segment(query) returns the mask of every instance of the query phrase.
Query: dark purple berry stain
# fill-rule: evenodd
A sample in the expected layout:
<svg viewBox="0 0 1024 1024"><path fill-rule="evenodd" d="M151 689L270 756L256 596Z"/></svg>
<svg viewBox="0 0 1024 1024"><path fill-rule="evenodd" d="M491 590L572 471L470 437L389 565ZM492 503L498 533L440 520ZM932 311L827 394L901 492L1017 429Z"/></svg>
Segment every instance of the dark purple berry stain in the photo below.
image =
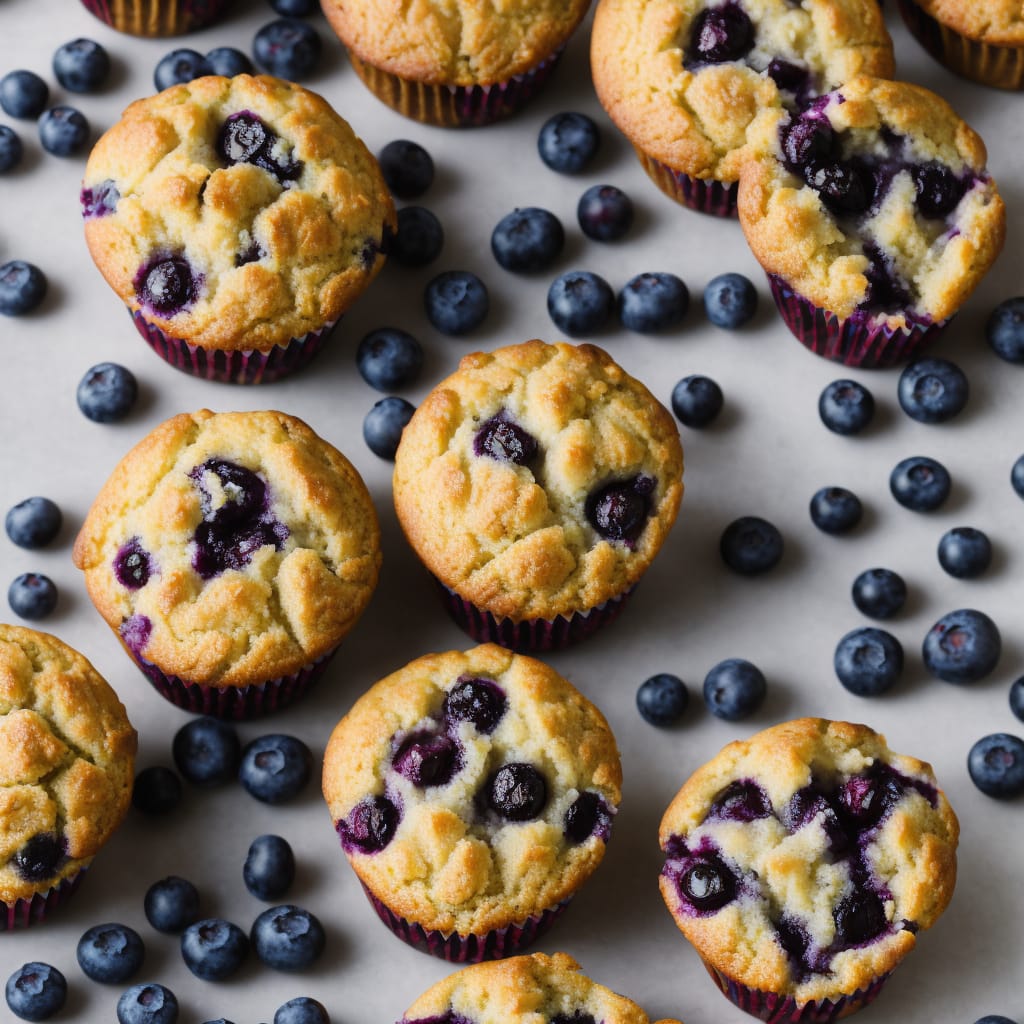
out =
<svg viewBox="0 0 1024 1024"><path fill-rule="evenodd" d="M80 193L80 201L82 208L82 215L84 219L105 216L114 212L121 196L116 183L111 179L107 179L92 188L83 188Z"/></svg>
<svg viewBox="0 0 1024 1024"><path fill-rule="evenodd" d="M262 246L257 240L253 239L249 243L245 248L236 253L234 262L236 267L240 267L253 262L257 262L261 260L266 256L266 252Z"/></svg>
<svg viewBox="0 0 1024 1024"><path fill-rule="evenodd" d="M550 1018L550 1024L597 1024L593 1015L582 1010L577 1010L572 1013L560 1013L555 1015Z"/></svg>
<svg viewBox="0 0 1024 1024"><path fill-rule="evenodd" d="M270 173L283 185L298 179L303 169L302 162L294 158L275 132L251 111L246 110L230 115L225 121L218 134L216 144L218 153L228 166L243 163L252 164Z"/></svg>
<svg viewBox="0 0 1024 1024"><path fill-rule="evenodd" d="M878 938L888 927L882 900L877 894L866 888L858 887L840 900L833 910L836 943L844 948L866 944Z"/></svg>
<svg viewBox="0 0 1024 1024"><path fill-rule="evenodd" d="M452 1010L449 1010L440 1015L426 1018L410 1019L404 1018L399 1024L474 1024L469 1019L459 1014Z"/></svg>
<svg viewBox="0 0 1024 1024"><path fill-rule="evenodd" d="M819 819L828 841L830 854L837 860L848 855L855 844L856 839L846 827L834 800L812 785L797 791L782 811L780 818L784 826L793 833Z"/></svg>
<svg viewBox="0 0 1024 1024"><path fill-rule="evenodd" d="M136 656L141 657L143 649L147 646L152 632L152 622L146 615L136 614L123 620L119 628L119 635L124 644Z"/></svg>
<svg viewBox="0 0 1024 1024"><path fill-rule="evenodd" d="M743 822L749 822L759 819L770 817L773 813L771 804L764 790L751 779L733 781L714 798L707 816L710 820L727 820Z"/></svg>
<svg viewBox="0 0 1024 1024"><path fill-rule="evenodd" d="M417 786L422 788L445 785L462 766L459 745L447 735L422 731L417 731L405 737L399 745L392 759L392 767L401 775Z"/></svg>
<svg viewBox="0 0 1024 1024"><path fill-rule="evenodd" d="M776 57L769 62L766 72L780 90L792 93L799 105L803 101L812 93L812 77L810 71L805 67L793 63L784 59Z"/></svg>
<svg viewBox="0 0 1024 1024"><path fill-rule="evenodd" d="M505 693L496 683L490 680L464 675L459 677L455 684L445 697L443 708L443 717L449 728L461 721L471 721L479 732L486 735L492 733L505 713L508 703Z"/></svg>
<svg viewBox="0 0 1024 1024"><path fill-rule="evenodd" d="M611 482L590 495L586 501L585 512L588 521L602 538L613 541L622 541L631 547L645 527L651 508L650 496L655 486L655 481L652 477L641 475L629 480Z"/></svg>
<svg viewBox="0 0 1024 1024"><path fill-rule="evenodd" d="M858 831L866 831L875 827L902 798L904 791L903 783L897 773L882 769L851 776L840 788L837 795L838 805Z"/></svg>
<svg viewBox="0 0 1024 1024"><path fill-rule="evenodd" d="M132 537L118 551L113 561L114 575L123 586L130 590L137 590L145 586L154 571L152 557L142 546L138 537Z"/></svg>
<svg viewBox="0 0 1024 1024"><path fill-rule="evenodd" d="M66 840L52 833L41 833L32 837L14 853L12 860L15 871L25 881L31 883L42 883L53 877L66 857Z"/></svg>
<svg viewBox="0 0 1024 1024"><path fill-rule="evenodd" d="M202 278L195 275L189 262L182 256L162 255L156 257L141 268L134 281L137 298L143 306L156 313L169 316L183 311L197 299Z"/></svg>
<svg viewBox="0 0 1024 1024"><path fill-rule="evenodd" d="M677 885L680 896L698 917L715 913L736 898L738 888L736 878L718 854L710 853L698 857L685 867L679 875Z"/></svg>
<svg viewBox="0 0 1024 1024"><path fill-rule="evenodd" d="M366 798L354 807L346 818L338 821L336 826L343 848L350 853L354 852L369 854L383 850L393 839L401 819L400 811L394 802L386 796L375 796Z"/></svg>
<svg viewBox="0 0 1024 1024"><path fill-rule="evenodd" d="M956 175L948 166L935 162L915 166L912 171L917 197L916 201L919 212L926 217L936 219L945 217L954 210L967 191L969 181Z"/></svg>
<svg viewBox="0 0 1024 1024"><path fill-rule="evenodd" d="M731 0L717 7L708 7L701 11L694 20L684 64L688 69L709 63L721 63L739 60L747 55L754 47L756 34L754 24L739 4Z"/></svg>
<svg viewBox="0 0 1024 1024"><path fill-rule="evenodd" d="M547 786L543 775L532 765L519 762L513 762L502 766L492 775L487 784L486 795L487 805L505 820L516 822L528 821L540 815L547 801Z"/></svg>
<svg viewBox="0 0 1024 1024"><path fill-rule="evenodd" d="M596 793L587 791L580 794L567 810L564 821L564 834L570 842L578 844L584 842L594 834L606 843L611 835L612 813L602 798Z"/></svg>
<svg viewBox="0 0 1024 1024"><path fill-rule="evenodd" d="M864 250L869 262L865 272L868 283L867 293L861 308L872 310L899 309L907 306L911 300L910 293L906 285L901 281L891 258L873 244L865 244Z"/></svg>
<svg viewBox="0 0 1024 1024"><path fill-rule="evenodd" d="M474 454L479 457L489 457L498 461L505 461L520 465L526 465L536 457L538 452L538 442L530 433L510 419L506 413L501 412L484 423L474 435L473 444Z"/></svg>

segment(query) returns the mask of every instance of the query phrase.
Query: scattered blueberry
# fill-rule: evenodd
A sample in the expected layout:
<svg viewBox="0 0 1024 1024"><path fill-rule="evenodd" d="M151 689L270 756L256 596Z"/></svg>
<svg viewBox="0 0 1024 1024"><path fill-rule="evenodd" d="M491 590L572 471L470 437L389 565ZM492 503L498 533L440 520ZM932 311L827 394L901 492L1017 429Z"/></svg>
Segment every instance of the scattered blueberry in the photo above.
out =
<svg viewBox="0 0 1024 1024"><path fill-rule="evenodd" d="M266 910L257 917L252 927L250 937L257 956L266 966L283 971L300 971L309 967L320 957L325 945L325 933L317 917L305 909L292 905L280 905Z"/></svg>
<svg viewBox="0 0 1024 1024"><path fill-rule="evenodd" d="M257 64L267 72L278 77L292 81L300 81L310 75L315 68L321 49L321 39L316 30L307 23L290 18L283 18L262 27L255 36L253 42L253 53Z"/></svg>
<svg viewBox="0 0 1024 1024"><path fill-rule="evenodd" d="M951 485L951 479L949 473L941 463L928 457L914 456L903 460L894 467L889 479L890 491L899 504L908 509L921 512L933 511L941 506L949 496Z"/></svg>
<svg viewBox="0 0 1024 1024"><path fill-rule="evenodd" d="M533 273L546 270L557 260L563 248L565 239L564 229L558 218L547 210L536 207L516 208L500 220L491 234L491 251L498 263L506 270L523 273Z"/></svg>
<svg viewBox="0 0 1024 1024"><path fill-rule="evenodd" d="M685 683L677 676L666 673L660 673L649 678L638 688L636 699L637 707L644 720L655 726L668 726L678 721L685 712L688 702L688 693Z"/></svg>
<svg viewBox="0 0 1024 1024"><path fill-rule="evenodd" d="M487 289L482 280L470 271L455 271L440 273L427 284L424 295L425 312L432 325L443 334L456 336L467 334L481 325L489 310L489 297Z"/></svg>
<svg viewBox="0 0 1024 1024"><path fill-rule="evenodd" d="M39 117L45 108L49 98L49 89L45 81L36 73L26 69L19 69L8 72L0 80L0 108L10 117L33 120Z"/></svg>
<svg viewBox="0 0 1024 1024"><path fill-rule="evenodd" d="M998 305L989 317L986 326L986 339L996 355L1008 362L1016 364L1024 364L1024 295L1006 300Z"/></svg>
<svg viewBox="0 0 1024 1024"><path fill-rule="evenodd" d="M1016 493L1022 498L1024 498L1024 455L1021 455L1014 463L1011 469L1010 479L1011 485Z"/></svg>
<svg viewBox="0 0 1024 1024"><path fill-rule="evenodd" d="M151 926L160 932L172 934L181 932L199 918L199 895L195 886L186 879L172 875L154 883L148 889L144 898L144 913Z"/></svg>
<svg viewBox="0 0 1024 1024"><path fill-rule="evenodd" d="M415 411L415 407L403 398L390 396L376 402L366 415L363 424L363 433L364 441L373 453L383 459L393 461L404 429Z"/></svg>
<svg viewBox="0 0 1024 1024"><path fill-rule="evenodd" d="M987 795L998 798L1012 798L1024 793L1024 740L1012 734L996 733L983 737L972 746L968 756L968 770L973 783Z"/></svg>
<svg viewBox="0 0 1024 1024"><path fill-rule="evenodd" d="M131 987L121 994L116 1007L117 1024L176 1024L178 1017L178 1002L172 991L158 983L142 983Z"/></svg>
<svg viewBox="0 0 1024 1024"><path fill-rule="evenodd" d="M680 380L674 388L671 397L671 405L676 416L685 426L700 429L711 423L721 411L724 401L722 391L716 382L707 377L699 375L691 375Z"/></svg>
<svg viewBox="0 0 1024 1024"><path fill-rule="evenodd" d="M720 539L720 554L726 565L735 572L744 575L752 575L768 571L774 567L782 557L784 545L783 539L779 531L773 524L762 518L754 516L744 516L735 520L726 527Z"/></svg>
<svg viewBox="0 0 1024 1024"><path fill-rule="evenodd" d="M429 153L422 145L410 140L398 139L386 144L378 155L378 162L387 187L398 198L409 199L418 197L426 192L433 182L435 170L433 161Z"/></svg>
<svg viewBox="0 0 1024 1024"><path fill-rule="evenodd" d="M285 894L294 881L296 866L294 854L290 845L282 836L267 834L256 837L250 845L243 868L243 880L248 891L257 898L266 901L276 900Z"/></svg>
<svg viewBox="0 0 1024 1024"><path fill-rule="evenodd" d="M618 312L620 321L627 329L642 333L662 331L681 323L689 307L689 292L684 282L674 274L663 272L648 272L636 275L627 282L618 296Z"/></svg>
<svg viewBox="0 0 1024 1024"><path fill-rule="evenodd" d="M852 530L862 519L863 508L859 498L848 489L837 486L830 486L819 489L812 497L809 508L812 522L821 531L831 534L841 534Z"/></svg>
<svg viewBox="0 0 1024 1024"><path fill-rule="evenodd" d="M397 228L389 250L389 257L400 265L408 267L417 267L427 265L438 258L444 243L444 231L438 218L427 208L420 206L408 206L399 210L397 216Z"/></svg>
<svg viewBox="0 0 1024 1024"><path fill-rule="evenodd" d="M141 770L135 777L132 794L132 806L146 815L158 816L166 814L177 808L182 796L182 784L179 775L167 766L154 765Z"/></svg>
<svg viewBox="0 0 1024 1024"><path fill-rule="evenodd" d="M883 568L874 568L862 572L855 580L852 587L852 599L859 611L872 618L887 619L896 614L904 605L908 593L904 580L896 572Z"/></svg>
<svg viewBox="0 0 1024 1024"><path fill-rule="evenodd" d="M49 498L35 496L23 500L9 509L5 518L5 527L8 538L19 547L34 549L44 547L53 541L61 529L63 518L59 507Z"/></svg>
<svg viewBox="0 0 1024 1024"><path fill-rule="evenodd" d="M61 157L72 157L84 150L89 140L90 126L83 114L74 108L62 105L50 108L38 119L38 129L41 146L50 154Z"/></svg>
<svg viewBox="0 0 1024 1024"><path fill-rule="evenodd" d="M609 322L615 305L615 297L610 285L597 274L587 271L570 271L556 278L549 288L547 299L548 313L557 327L571 337L582 336L598 332Z"/></svg>
<svg viewBox="0 0 1024 1024"><path fill-rule="evenodd" d="M79 38L62 45L55 51L52 64L55 76L60 84L71 93L91 93L100 89L108 78L111 68L110 58L104 47L91 39Z"/></svg>
<svg viewBox="0 0 1024 1024"><path fill-rule="evenodd" d="M210 73L230 78L242 74L251 74L255 71L253 65L247 54L233 47L225 46L212 49L205 56L205 60L210 69Z"/></svg>
<svg viewBox="0 0 1024 1024"><path fill-rule="evenodd" d="M6 983L5 994L8 1007L18 1018L32 1022L48 1020L62 1009L67 997L67 983L62 973L51 965L40 962L30 962L24 964L10 976Z"/></svg>
<svg viewBox="0 0 1024 1024"><path fill-rule="evenodd" d="M756 288L750 280L740 273L727 273L714 277L705 287L703 298L705 311L709 320L716 326L732 330L737 329L747 323L756 314L758 299Z"/></svg>
<svg viewBox="0 0 1024 1024"><path fill-rule="evenodd" d="M14 130L5 125L0 125L0 174L4 174L17 166L23 155L23 145L19 136Z"/></svg>
<svg viewBox="0 0 1024 1024"><path fill-rule="evenodd" d="M951 361L935 358L926 358L910 363L900 374L897 393L900 406L908 416L919 422L933 424L947 421L961 412L968 401L968 381L962 370Z"/></svg>
<svg viewBox="0 0 1024 1024"><path fill-rule="evenodd" d="M270 5L278 15L288 18L296 18L307 17L319 10L319 5L316 0L269 0Z"/></svg>
<svg viewBox="0 0 1024 1024"><path fill-rule="evenodd" d="M42 619L50 615L56 607L58 599L57 588L50 578L40 573L23 573L16 577L10 585L8 592L8 603L13 612L23 619L30 620Z"/></svg>
<svg viewBox="0 0 1024 1024"><path fill-rule="evenodd" d="M385 392L409 386L415 383L421 372L424 356L422 347L418 340L406 332L397 328L386 327L373 330L361 340L356 353L356 365L363 379L374 389Z"/></svg>
<svg viewBox="0 0 1024 1024"><path fill-rule="evenodd" d="M877 696L889 690L898 680L902 673L904 662L903 648L897 639L886 631L873 627L864 627L848 632L839 642L834 653L834 669L842 685L850 692L858 696L867 697Z"/></svg>
<svg viewBox="0 0 1024 1024"><path fill-rule="evenodd" d="M47 289L47 279L41 270L33 264L20 260L13 260L0 265L0 315L17 316L30 312L39 306L45 296Z"/></svg>
<svg viewBox="0 0 1024 1024"><path fill-rule="evenodd" d="M551 117L543 125L538 136L538 150L541 160L551 169L562 174L575 174L584 170L592 161L599 147L600 137L596 123L586 114L575 112L562 112Z"/></svg>
<svg viewBox="0 0 1024 1024"><path fill-rule="evenodd" d="M273 1020L273 1024L330 1024L330 1018L326 1009L321 1003L309 997L298 997L288 1001L276 1010Z"/></svg>
<svg viewBox="0 0 1024 1024"><path fill-rule="evenodd" d="M487 785L486 796L488 806L506 820L520 822L536 818L542 811L547 801L547 786L544 776L532 765L521 762L511 762L503 765L491 777Z"/></svg>
<svg viewBox="0 0 1024 1024"><path fill-rule="evenodd" d="M992 545L987 535L978 529L967 527L958 527L949 530L941 538L938 547L938 559L942 567L949 575L961 579L974 578L983 574L988 568L992 559Z"/></svg>
<svg viewBox="0 0 1024 1024"><path fill-rule="evenodd" d="M1024 675L1012 683L1009 692L1009 701L1010 707L1014 715L1023 722L1024 720Z"/></svg>
<svg viewBox="0 0 1024 1024"><path fill-rule="evenodd" d="M868 389L854 380L841 379L832 382L825 387L820 396L818 406L819 415L823 423L830 431L845 436L858 434L868 426L874 414L875 404L873 396Z"/></svg>
<svg viewBox="0 0 1024 1024"><path fill-rule="evenodd" d="M193 49L185 48L178 48L166 54L157 64L154 70L154 83L157 90L162 91L176 85L189 82L197 78L212 74L213 70L206 57Z"/></svg>
<svg viewBox="0 0 1024 1024"><path fill-rule="evenodd" d="M244 932L236 925L221 918L210 918L191 923L181 935L180 946L182 957L186 965L195 976L207 981L219 981L231 976L241 967L248 951L248 940Z"/></svg>
<svg viewBox="0 0 1024 1024"><path fill-rule="evenodd" d="M766 696L767 686L763 673L752 663L743 659L733 658L722 661L708 672L703 685L703 696L709 711L717 717L730 721L738 721L746 718L758 709Z"/></svg>
<svg viewBox="0 0 1024 1024"><path fill-rule="evenodd" d="M312 772L313 758L309 747L301 740L293 736L284 734L269 734L257 738L247 744L243 751L238 773L241 784L251 795L265 803L276 804L286 802L297 796L308 782Z"/></svg>
<svg viewBox="0 0 1024 1024"><path fill-rule="evenodd" d="M119 421L128 415L137 400L138 392L137 380L130 370L116 363L106 362L91 367L82 378L77 389L76 396L79 409L88 419L98 423L110 423Z"/></svg>
<svg viewBox="0 0 1024 1024"><path fill-rule="evenodd" d="M145 957L145 946L138 933L127 925L111 922L90 927L81 937L78 943L76 953L79 966L89 979L105 984L120 984L130 979L141 967Z"/></svg>
<svg viewBox="0 0 1024 1024"><path fill-rule="evenodd" d="M625 192L613 185L596 185L587 189L579 200L577 208L577 218L581 229L588 238L598 241L614 241L622 238L629 230L633 222L634 210L632 202Z"/></svg>
<svg viewBox="0 0 1024 1024"><path fill-rule="evenodd" d="M975 682L987 676L995 667L1001 655L1001 638L998 628L990 617L979 611L971 609L959 609L944 616L935 623L925 637L922 650L925 667L931 674L944 681L961 684Z"/></svg>
<svg viewBox="0 0 1024 1024"><path fill-rule="evenodd" d="M1016 1022L1002 1015L986 1015L983 1017L978 1019L974 1024L1016 1024Z"/></svg>
<svg viewBox="0 0 1024 1024"><path fill-rule="evenodd" d="M211 717L198 717L177 729L172 742L172 754L178 770L187 781L195 785L210 786L230 782L236 778L241 758L241 747L239 737L233 725Z"/></svg>

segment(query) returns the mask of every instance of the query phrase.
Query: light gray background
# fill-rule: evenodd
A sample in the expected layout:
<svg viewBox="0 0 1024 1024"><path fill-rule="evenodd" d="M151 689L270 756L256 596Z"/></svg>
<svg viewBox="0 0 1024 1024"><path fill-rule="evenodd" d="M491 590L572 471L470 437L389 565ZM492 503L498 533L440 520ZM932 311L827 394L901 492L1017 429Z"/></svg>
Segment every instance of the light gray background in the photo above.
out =
<svg viewBox="0 0 1024 1024"><path fill-rule="evenodd" d="M424 199L446 226L446 245L437 265L414 272L390 265L350 313L317 363L287 382L250 390L193 380L151 354L89 259L82 235L77 192L85 158L59 159L41 152L32 123L15 122L28 151L22 168L0 180L0 260L27 258L46 270L51 290L40 313L0 323L0 511L31 494L49 495L63 508L67 524L54 547L24 552L0 536L0 583L30 569L51 575L62 592L58 611L41 625L85 653L118 690L140 735L139 766L170 762L170 737L188 718L152 692L91 606L69 556L73 537L100 485L126 450L165 418L184 410L278 408L300 416L353 459L371 488L383 524L385 565L379 591L325 677L304 703L270 720L242 725L243 740L274 730L298 734L320 755L334 723L372 682L422 653L471 645L442 611L397 527L390 499L390 465L370 454L360 437L363 415L378 397L355 372L354 348L368 329L391 324L416 333L428 352L422 381L405 396L415 403L468 351L558 335L545 310L546 289L556 273L579 266L602 273L617 290L638 271L667 270L683 276L697 300L680 330L655 338L613 329L594 339L667 403L675 381L697 371L718 380L728 403L718 423L702 433L683 428L686 492L677 526L621 621L584 645L549 660L602 708L619 738L626 780L623 804L605 862L540 949L570 951L592 977L638 1000L649 1012L699 1024L738 1024L748 1018L719 995L665 910L657 890L657 821L686 776L728 741L788 718L812 714L866 722L886 734L893 748L931 761L962 822L960 880L950 909L898 971L866 1018L877 1024L972 1022L986 1012L1024 1018L1020 972L1022 805L987 799L974 788L964 766L971 743L990 731L1024 731L1007 706L1008 684L1024 672L1024 626L1021 621L1024 505L1008 485L1010 466L1024 448L1024 370L998 361L983 342L984 317L997 302L1021 291L1023 98L965 84L930 62L887 6L901 74L945 95L985 137L1011 220L1007 250L935 351L961 363L972 381L969 408L952 424L927 427L907 419L896 405L897 372L849 372L804 352L782 325L738 225L682 210L653 187L596 103L588 75L586 29L575 38L543 97L509 125L456 133L419 126L386 109L365 91L321 17L325 54L309 86L323 93L376 152L392 138L415 138L434 154L438 177ZM119 990L89 983L74 961L76 940L90 924L118 919L141 931L149 952L139 980L159 979L178 994L183 1024L224 1016L240 1024L270 1021L277 1006L300 993L315 996L344 1024L394 1022L418 994L452 968L405 946L378 923L341 854L316 783L297 803L276 809L255 802L238 785L210 793L189 789L178 814L154 822L132 815L98 858L73 902L44 926L0 937L0 982L25 960L46 959L65 971L72 993L60 1021L112 1021ZM206 911L248 926L263 906L244 890L240 869L250 840L261 832L280 832L294 845L301 868L290 899L317 912L328 930L328 949L314 971L294 977L262 968L254 959L229 983L201 983L184 968L174 938L153 932L142 914L142 894L151 882L172 872L196 881ZM179 41L144 41L117 34L92 18L75 0L0 0L0 73L26 66L46 76L56 101L79 106L99 134L133 98L151 93L153 65L175 45L249 47L256 28L274 16L264 0L237 1L223 24ZM836 641L865 622L848 598L854 575L877 564L900 571L911 589L908 607L889 625L908 653L905 676L890 696L864 701L841 689L831 667ZM939 615L964 605L989 612L1003 630L1004 655L992 678L966 689L932 680L920 664L920 640ZM556 271L534 278L511 276L490 257L488 236L501 215L523 204L545 206L562 218L569 239ZM421 288L434 273L455 267L477 271L491 289L492 311L482 330L465 339L443 338L421 315ZM590 112L604 129L603 149L593 169L575 179L550 172L536 157L535 134L548 115L568 108ZM769 698L755 718L733 726L705 712L699 690L707 669L729 655L751 658L769 677ZM725 523L750 512L773 519L787 538L784 561L764 579L733 578L720 564L716 543ZM121 361L137 375L143 392L135 414L117 426L91 424L76 409L75 386L88 367L103 360ZM940 457L956 481L950 502L935 515L917 515L894 504L886 484L893 464L913 453ZM637 220L627 240L607 246L584 240L575 222L575 203L587 185L614 182L634 197ZM103 42L115 62L112 83L100 96L70 96L57 87L49 65L56 46L82 34ZM818 422L817 397L826 383L846 374L868 383L878 402L877 423L861 438L834 437ZM725 270L748 273L761 290L761 311L752 326L731 334L707 324L698 300L706 281ZM995 565L982 581L957 582L938 567L934 548L945 529L966 523L986 530L996 546ZM675 671L690 685L691 707L681 727L661 732L642 722L633 704L638 683L656 671ZM866 519L851 537L830 538L811 527L806 506L815 489L828 483L849 486L865 501Z"/></svg>

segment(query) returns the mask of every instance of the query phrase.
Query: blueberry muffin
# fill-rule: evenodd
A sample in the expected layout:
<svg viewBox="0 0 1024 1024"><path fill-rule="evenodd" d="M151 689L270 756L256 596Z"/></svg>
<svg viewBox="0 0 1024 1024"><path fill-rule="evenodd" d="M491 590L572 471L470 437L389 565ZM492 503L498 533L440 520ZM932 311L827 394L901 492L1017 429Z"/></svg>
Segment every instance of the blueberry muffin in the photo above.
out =
<svg viewBox="0 0 1024 1024"><path fill-rule="evenodd" d="M137 737L115 692L83 656L53 636L30 629L0 623L0 932L40 921L70 896L92 859L121 823L130 804Z"/></svg>
<svg viewBox="0 0 1024 1024"><path fill-rule="evenodd" d="M500 962L474 965L455 972L423 993L407 1011L398 1024L457 1024L598 1024L649 1024L649 1018L637 1004L586 977L575 960L562 952L548 956L540 953L511 958ZM667 1018L657 1024L680 1024Z"/></svg>
<svg viewBox="0 0 1024 1024"><path fill-rule="evenodd" d="M600 101L618 127L632 143L647 173L666 193L687 207L725 216L735 214L736 185L754 127L780 109L797 109L861 72L886 78L893 73L892 45L876 0L728 0L724 3L705 0L599 0L590 44L593 79Z"/></svg>
<svg viewBox="0 0 1024 1024"><path fill-rule="evenodd" d="M152 37L164 37L188 33L211 24L219 19L228 5L229 0L82 0L83 5L93 14L111 27L119 31L139 36Z"/></svg>
<svg viewBox="0 0 1024 1024"><path fill-rule="evenodd" d="M94 502L76 540L73 557L95 606L160 694L184 708L225 717L248 717L274 711L304 693L361 615L376 585L380 565L379 530L371 498L356 470L343 455L296 418L274 411L217 414L205 410L173 417L152 431L120 462Z"/></svg>
<svg viewBox="0 0 1024 1024"><path fill-rule="evenodd" d="M378 915L397 935L418 949L458 962L500 958L521 950L550 926L602 859L620 797L621 771L616 742L602 714L567 681L543 663L493 644L421 657L373 685L334 728L324 756L323 792L342 846Z"/></svg>
<svg viewBox="0 0 1024 1024"><path fill-rule="evenodd" d="M743 1009L772 1022L832 1021L874 1000L887 977L915 945L917 932L932 926L950 901L955 883L958 822L927 763L891 752L882 736L863 725L809 718L784 723L729 745L691 776L670 804L660 824L660 844L667 858L660 879L661 892L681 931L694 946L722 992Z"/></svg>
<svg viewBox="0 0 1024 1024"><path fill-rule="evenodd" d="M767 273L782 316L800 341L816 353L857 367L888 366L913 356L941 331L979 282L1000 252L1005 232L1005 208L987 168L984 143L937 94L906 83L859 77L817 100L802 112L782 116L765 128L759 149L767 156L744 165L739 189L739 214L745 237Z"/></svg>
<svg viewBox="0 0 1024 1024"><path fill-rule="evenodd" d="M675 520L682 495L683 456L672 414L599 348L589 345L549 344L536 340L463 358L457 371L432 389L405 428L396 457L393 488L398 518L413 549L440 584L451 614L475 639L495 641L519 650L549 650L582 639L613 619L659 550Z"/></svg>
<svg viewBox="0 0 1024 1024"><path fill-rule="evenodd" d="M87 163L81 196L87 245L101 273L130 311L141 334L161 356L183 371L213 379L252 383L277 379L309 361L340 316L362 293L379 270L394 226L394 206L374 158L341 117L317 94L276 78L241 75L232 78L204 77L134 102L96 144Z"/></svg>
<svg viewBox="0 0 1024 1024"><path fill-rule="evenodd" d="M518 111L549 77L567 41L587 12L590 0L513 0L499 4L481 4L472 0L427 0L414 4L383 0L320 0L328 21L347 49L354 68L367 87L386 104L406 116L425 123L446 127L466 127L491 123Z"/></svg>

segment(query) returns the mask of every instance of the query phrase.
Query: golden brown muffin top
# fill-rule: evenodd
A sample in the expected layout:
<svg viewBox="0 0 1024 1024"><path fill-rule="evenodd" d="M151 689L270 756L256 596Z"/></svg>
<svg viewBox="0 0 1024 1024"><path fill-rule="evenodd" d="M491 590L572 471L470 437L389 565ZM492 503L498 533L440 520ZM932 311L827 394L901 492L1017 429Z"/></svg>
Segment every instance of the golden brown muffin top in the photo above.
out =
<svg viewBox="0 0 1024 1024"><path fill-rule="evenodd" d="M362 883L394 912L428 930L480 935L540 913L570 897L601 861L620 797L621 769L616 742L601 712L559 674L540 661L491 645L420 657L372 686L333 730L324 755L323 794L347 855ZM525 788L513 796L507 790L522 783Z"/></svg>
<svg viewBox="0 0 1024 1024"><path fill-rule="evenodd" d="M123 458L95 500L76 540L73 555L96 607L130 650L169 674L200 685L243 686L289 675L331 651L358 620L376 585L380 565L379 528L369 493L352 463L298 418L274 411L221 413L202 411L175 416L152 431Z"/></svg>
<svg viewBox="0 0 1024 1024"><path fill-rule="evenodd" d="M137 737L115 692L83 656L52 635L17 626L0 624L0 901L10 904L48 889L85 867L125 817L131 798Z"/></svg>
<svg viewBox="0 0 1024 1024"><path fill-rule="evenodd" d="M916 4L930 16L958 33L973 40L991 45L1016 47L1024 45L1024 4L1019 0L913 0Z"/></svg>
<svg viewBox="0 0 1024 1024"><path fill-rule="evenodd" d="M94 146L85 171L82 196L86 238L92 257L112 288L133 311L137 310L168 334L208 348L268 350L335 320L361 294L383 264L383 249L396 221L392 201L373 155L322 97L297 85L267 76L238 75L230 79L214 76L201 78L134 102Z"/></svg>
<svg viewBox="0 0 1024 1024"><path fill-rule="evenodd" d="M660 880L661 892L680 929L709 963L747 987L794 996L798 1002L831 999L857 991L894 968L915 944L915 932L933 925L952 897L956 876L957 820L928 763L890 751L883 737L864 725L809 718L786 722L730 744L691 776L665 811L658 836L667 858Z"/></svg>

